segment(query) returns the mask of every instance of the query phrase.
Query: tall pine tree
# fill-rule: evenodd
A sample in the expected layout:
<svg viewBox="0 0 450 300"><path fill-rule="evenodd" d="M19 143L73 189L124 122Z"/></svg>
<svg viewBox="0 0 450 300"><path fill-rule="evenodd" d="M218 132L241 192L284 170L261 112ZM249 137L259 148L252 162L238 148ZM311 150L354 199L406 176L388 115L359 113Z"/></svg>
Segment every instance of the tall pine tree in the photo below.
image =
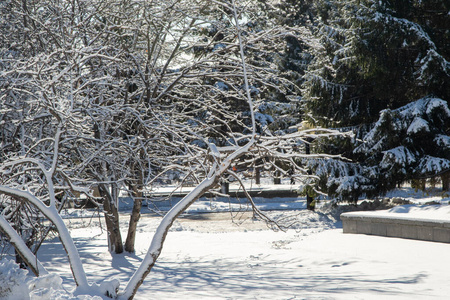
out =
<svg viewBox="0 0 450 300"><path fill-rule="evenodd" d="M446 104L450 98L450 73L449 54L450 30L446 24L450 24L449 5L441 1L382 1L367 0L335 1L318 1L316 36L320 47L312 48L314 59L307 72L303 86L303 105L306 117L314 124L351 129L355 132L355 140L364 138L378 119L382 110L396 110L420 99L438 98ZM440 166L426 172L405 168L403 176L399 170L378 168L383 164L383 153L373 156L360 150L352 152L354 144L337 142L333 145L326 146L335 153L344 153L367 169L374 167L383 172L392 172L388 176L374 175L364 177L374 183L367 190L358 189L360 193L376 190L375 186L385 179L396 182L420 176L433 176L446 171L447 150L442 151ZM400 138L397 131L386 129L380 139L393 141L391 147L405 147L409 143L419 143L421 139L408 137ZM443 127L436 134L447 137L450 129L444 113L427 116L427 122L435 124L441 123ZM416 147L417 155L428 155L429 149ZM332 176L334 172L330 170L327 176ZM405 151L405 158L410 156ZM381 118L389 116L382 114ZM353 187L360 188L359 184Z"/></svg>

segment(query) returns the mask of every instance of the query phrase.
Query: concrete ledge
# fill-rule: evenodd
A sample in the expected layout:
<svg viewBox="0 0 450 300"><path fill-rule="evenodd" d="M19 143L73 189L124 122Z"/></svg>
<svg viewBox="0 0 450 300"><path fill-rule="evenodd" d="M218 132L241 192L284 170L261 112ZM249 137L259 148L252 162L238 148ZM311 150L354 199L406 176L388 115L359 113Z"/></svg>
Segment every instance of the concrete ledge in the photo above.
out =
<svg viewBox="0 0 450 300"><path fill-rule="evenodd" d="M343 232L347 233L364 234L381 236L402 238L428 241L450 243L450 220L415 219L405 217L391 216L380 216L375 213L369 212L352 212L341 214L341 219L343 223Z"/></svg>

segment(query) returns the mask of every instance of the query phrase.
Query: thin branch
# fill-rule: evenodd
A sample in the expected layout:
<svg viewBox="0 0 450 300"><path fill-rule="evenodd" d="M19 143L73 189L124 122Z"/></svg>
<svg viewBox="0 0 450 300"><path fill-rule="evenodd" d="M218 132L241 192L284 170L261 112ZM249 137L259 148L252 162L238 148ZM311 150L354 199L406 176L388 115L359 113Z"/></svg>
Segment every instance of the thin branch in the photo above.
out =
<svg viewBox="0 0 450 300"><path fill-rule="evenodd" d="M243 190L244 194L248 200L251 205L254 215L257 216L263 220L268 224L277 228L283 231L285 231L289 228L282 226L277 222L268 216L258 208L257 207L253 200L253 199L246 189L244 185L244 184L236 173L231 170L227 170L227 173L231 175L238 181L240 185Z"/></svg>

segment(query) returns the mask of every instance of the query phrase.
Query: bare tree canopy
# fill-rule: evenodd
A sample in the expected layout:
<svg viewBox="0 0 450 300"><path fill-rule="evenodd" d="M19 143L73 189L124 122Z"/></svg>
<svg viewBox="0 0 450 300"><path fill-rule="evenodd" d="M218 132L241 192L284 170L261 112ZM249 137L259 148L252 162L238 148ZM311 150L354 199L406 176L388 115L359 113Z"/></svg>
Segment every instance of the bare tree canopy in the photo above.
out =
<svg viewBox="0 0 450 300"><path fill-rule="evenodd" d="M303 34L304 30L297 27L279 26L255 28L251 21L259 16L251 1L229 2L185 0L165 1L10 1L0 3L0 96L2 152L0 158L0 190L3 206L9 207L13 199L37 209L35 216L49 220L56 229L68 255L78 294L103 295L120 299L132 299L160 255L166 235L174 220L204 193L215 188L225 176L236 176L232 169L233 164L248 168L262 166L285 174L292 168L298 177L309 177L302 160L312 157L334 158L328 155L308 155L298 149L312 138L317 139L343 134L336 131L317 128L302 131L299 124L290 133L279 134L268 127L260 111L273 92L292 96L296 93L294 85L277 71L276 55L270 55L270 49L281 47L286 38ZM150 190L152 184L169 171L181 177L180 185L190 182L197 186L165 215L152 240L144 260L123 290L118 291L118 283L105 286L89 283L75 245L58 211L66 201L81 193L102 207L105 213L110 251L119 253L124 250L119 227L118 200L120 190L128 191L135 201L124 249L134 252L134 239L144 192ZM46 272L2 214L0 218L0 225L28 266L37 274ZM91 193L94 186L99 190L99 196ZM258 216L266 217L254 208Z"/></svg>

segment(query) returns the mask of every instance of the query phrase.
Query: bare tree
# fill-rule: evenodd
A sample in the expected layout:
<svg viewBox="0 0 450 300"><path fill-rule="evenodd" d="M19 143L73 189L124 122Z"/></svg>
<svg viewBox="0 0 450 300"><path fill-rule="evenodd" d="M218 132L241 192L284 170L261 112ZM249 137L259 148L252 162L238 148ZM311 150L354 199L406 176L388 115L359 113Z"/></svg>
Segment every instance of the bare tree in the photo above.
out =
<svg viewBox="0 0 450 300"><path fill-rule="evenodd" d="M278 135L257 128L256 114L261 90L268 86L283 90L288 83L272 71L269 60L267 65L248 63L245 55L269 40L280 44L284 36L296 33L289 28L276 27L269 30L252 32L243 28L253 18L248 3L182 0L162 2L134 1L58 2L59 6L40 1L11 1L11 6L1 8L8 13L8 22L1 25L3 37L11 39L9 23L24 31L29 42L14 47L4 46L1 63L7 67L0 72L1 100L27 105L26 116L21 117L8 108L9 117L19 124L36 124L45 119L45 125L25 127L33 131L19 139L9 126L4 127L11 144L22 142L23 152L14 147L2 157L0 168L0 193L33 206L55 226L68 256L78 293L95 295L104 294L112 298L132 299L159 257L167 234L175 219L203 194L215 188L224 176L237 176L232 170L232 164L254 166L262 160L283 174L287 172L279 163L288 164L300 176L309 176L298 161L309 157L294 147L310 138L324 137L341 133L323 129L296 131L290 134ZM197 186L165 215L156 231L144 260L122 291L116 282L105 291L97 284L89 285L79 255L58 211L60 204L58 191L63 195L76 190L92 196L89 189L95 182L103 196L102 200L108 228L110 251L121 252L122 242L119 229L118 204L119 189L128 189L135 200L125 247L132 252L144 191L166 173L175 171L181 175L181 182L192 181ZM45 272L21 242L19 234L0 217L0 228L5 231L27 264L36 273ZM197 34L212 25L218 28L211 37ZM256 214L272 222L254 207ZM25 55L30 48L36 53L31 56ZM16 58L7 60L10 53Z"/></svg>

